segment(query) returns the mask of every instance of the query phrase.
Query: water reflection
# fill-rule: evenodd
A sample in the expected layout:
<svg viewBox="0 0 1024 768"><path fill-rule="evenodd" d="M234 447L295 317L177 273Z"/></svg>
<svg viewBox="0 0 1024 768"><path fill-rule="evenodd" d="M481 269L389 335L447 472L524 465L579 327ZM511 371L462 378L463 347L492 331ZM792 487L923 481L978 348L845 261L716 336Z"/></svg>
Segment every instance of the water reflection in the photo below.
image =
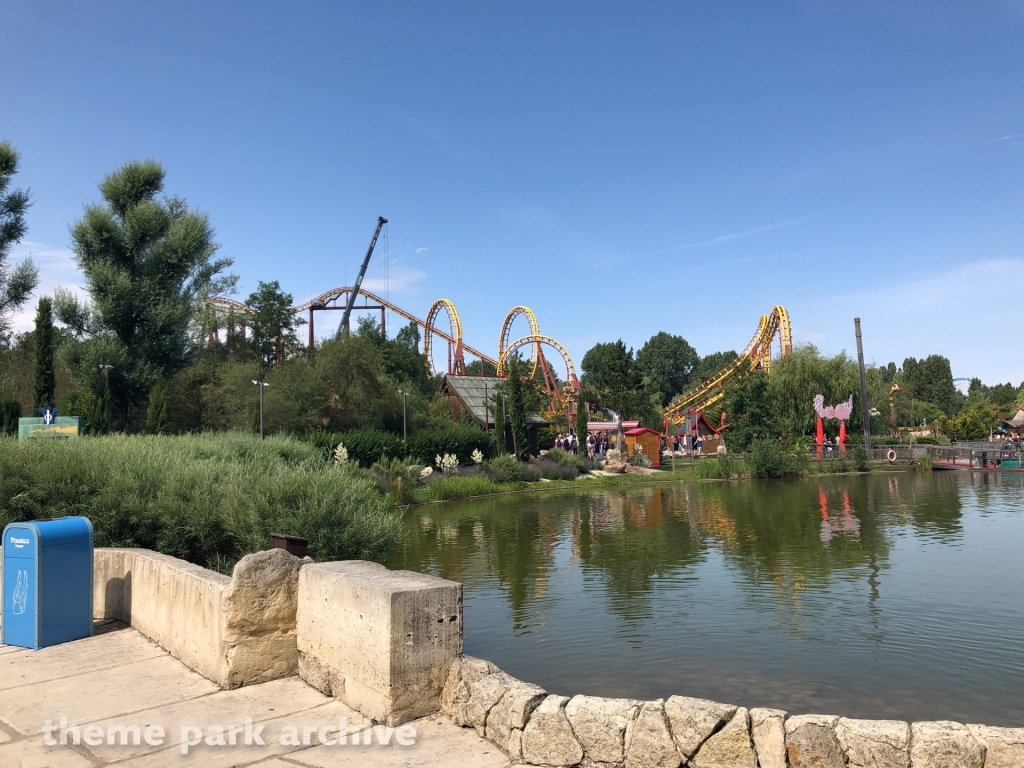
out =
<svg viewBox="0 0 1024 768"><path fill-rule="evenodd" d="M560 692L653 697L679 693L799 710L865 716L981 718L979 708L991 710L987 722L1024 725L1024 650L1021 548L1024 538L1020 509L1021 475L937 473L884 476L677 485L559 494L532 494L411 510L405 545L390 565L440 575L466 584L467 652L488 657L511 672Z"/></svg>

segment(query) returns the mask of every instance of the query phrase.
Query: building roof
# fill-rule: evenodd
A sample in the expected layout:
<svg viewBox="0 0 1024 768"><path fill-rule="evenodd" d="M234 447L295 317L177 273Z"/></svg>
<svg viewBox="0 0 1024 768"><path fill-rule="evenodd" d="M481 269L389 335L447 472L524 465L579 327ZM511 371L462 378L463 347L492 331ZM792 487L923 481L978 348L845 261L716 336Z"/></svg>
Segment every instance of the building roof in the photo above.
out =
<svg viewBox="0 0 1024 768"><path fill-rule="evenodd" d="M646 427L639 427L626 431L624 434L628 436L638 436L642 434L651 433L659 435L662 434L657 430Z"/></svg>
<svg viewBox="0 0 1024 768"><path fill-rule="evenodd" d="M679 425L677 429L672 432L676 435L681 434L689 434L694 430L698 421L704 424L706 428L715 434L720 434L721 430L712 425L706 418L703 411L696 414L687 415L683 423Z"/></svg>
<svg viewBox="0 0 1024 768"><path fill-rule="evenodd" d="M1014 429L1020 429L1024 424L1024 410L1018 410L1015 416L1011 419L1004 421L1005 424Z"/></svg>
<svg viewBox="0 0 1024 768"><path fill-rule="evenodd" d="M588 421L587 427L588 431L617 431L617 423L606 421ZM624 430L636 428L639 424L639 420L623 420L622 425Z"/></svg>
<svg viewBox="0 0 1024 768"><path fill-rule="evenodd" d="M457 397L462 406L480 425L487 427L494 426L494 414L489 412L485 400L492 398L498 385L506 381L505 377L483 376L466 376L446 375L443 386L446 394ZM526 420L528 425L546 426L548 422L535 414L527 414Z"/></svg>

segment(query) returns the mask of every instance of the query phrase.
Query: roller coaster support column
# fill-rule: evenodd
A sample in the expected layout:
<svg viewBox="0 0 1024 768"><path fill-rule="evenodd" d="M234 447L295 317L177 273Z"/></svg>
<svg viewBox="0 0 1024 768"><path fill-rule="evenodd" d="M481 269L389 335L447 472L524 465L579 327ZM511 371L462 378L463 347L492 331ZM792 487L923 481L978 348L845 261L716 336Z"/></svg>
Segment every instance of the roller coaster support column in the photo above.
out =
<svg viewBox="0 0 1024 768"><path fill-rule="evenodd" d="M311 306L308 311L309 313L309 318L308 323L309 327L308 336L308 348L312 349L314 345L314 311Z"/></svg>
<svg viewBox="0 0 1024 768"><path fill-rule="evenodd" d="M861 405L865 446L866 450L870 451L871 447L870 424L870 415L868 399L862 340L860 322L860 318L854 318L855 325L858 359L860 383Z"/></svg>

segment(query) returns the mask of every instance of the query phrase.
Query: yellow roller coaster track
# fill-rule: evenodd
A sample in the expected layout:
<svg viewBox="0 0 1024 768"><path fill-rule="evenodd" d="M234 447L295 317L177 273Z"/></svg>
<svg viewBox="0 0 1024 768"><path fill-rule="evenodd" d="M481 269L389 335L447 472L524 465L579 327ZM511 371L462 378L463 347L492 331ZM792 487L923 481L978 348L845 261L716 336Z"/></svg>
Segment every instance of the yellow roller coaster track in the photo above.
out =
<svg viewBox="0 0 1024 768"><path fill-rule="evenodd" d="M451 333L449 338L455 338L455 363L454 374L459 375L465 375L465 367L462 353L463 347L461 321L454 305L451 301L442 298L434 302L428 311L425 326L423 349L428 371L432 376L437 372L432 359L432 337L436 329L436 320L441 311L445 310L448 315Z"/></svg>
<svg viewBox="0 0 1024 768"><path fill-rule="evenodd" d="M531 334L514 341L506 347L499 360L497 375L502 376L506 375L505 366L508 357L517 350L528 344L536 345L546 344L556 350L561 356L566 367L566 387L574 390L578 384L573 361L568 351L556 340L547 336L536 334Z"/></svg>
<svg viewBox="0 0 1024 768"><path fill-rule="evenodd" d="M683 422L690 412L702 410L722 399L724 385L737 376L742 377L759 368L771 371L771 345L775 335L779 336L781 355L789 355L792 351L792 332L788 311L780 305L776 305L768 315L761 315L757 331L746 348L741 354L702 385L676 398L664 410L664 417L677 424Z"/></svg>
<svg viewBox="0 0 1024 768"><path fill-rule="evenodd" d="M351 287L346 286L332 289L302 304L291 308L292 313L297 313L330 307L351 291ZM361 287L359 296L374 302L392 312L418 325L426 330L427 322ZM232 308L251 313L252 309L243 304L232 299L217 296L206 300L206 308L221 309ZM466 344L462 344L463 350L491 366L496 368L498 364L493 358ZM431 328L431 333L457 346L461 341L461 335L457 338L435 327Z"/></svg>
<svg viewBox="0 0 1024 768"><path fill-rule="evenodd" d="M516 317L521 316L526 317L530 326L530 335L539 336L539 326L535 314L526 306L516 306L509 312L504 321L499 339L498 354L499 361L503 361L505 349L508 347L512 324ZM541 359L540 348L540 341L533 345L532 367L529 376L532 380L535 375Z"/></svg>

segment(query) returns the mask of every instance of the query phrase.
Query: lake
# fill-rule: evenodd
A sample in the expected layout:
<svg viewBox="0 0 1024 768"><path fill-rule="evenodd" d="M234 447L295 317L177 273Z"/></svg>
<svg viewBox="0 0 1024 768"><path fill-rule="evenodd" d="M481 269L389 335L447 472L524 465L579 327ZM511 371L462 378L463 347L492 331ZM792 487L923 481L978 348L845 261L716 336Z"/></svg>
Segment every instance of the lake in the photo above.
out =
<svg viewBox="0 0 1024 768"><path fill-rule="evenodd" d="M868 718L941 719L1011 726L1024 726L1024 475L1007 473L921 472L814 478L786 481L738 481L533 493L411 508L407 513L405 542L388 566L435 574L465 584L465 653L489 659L510 674L558 693L650 699L678 694L743 705Z"/></svg>

